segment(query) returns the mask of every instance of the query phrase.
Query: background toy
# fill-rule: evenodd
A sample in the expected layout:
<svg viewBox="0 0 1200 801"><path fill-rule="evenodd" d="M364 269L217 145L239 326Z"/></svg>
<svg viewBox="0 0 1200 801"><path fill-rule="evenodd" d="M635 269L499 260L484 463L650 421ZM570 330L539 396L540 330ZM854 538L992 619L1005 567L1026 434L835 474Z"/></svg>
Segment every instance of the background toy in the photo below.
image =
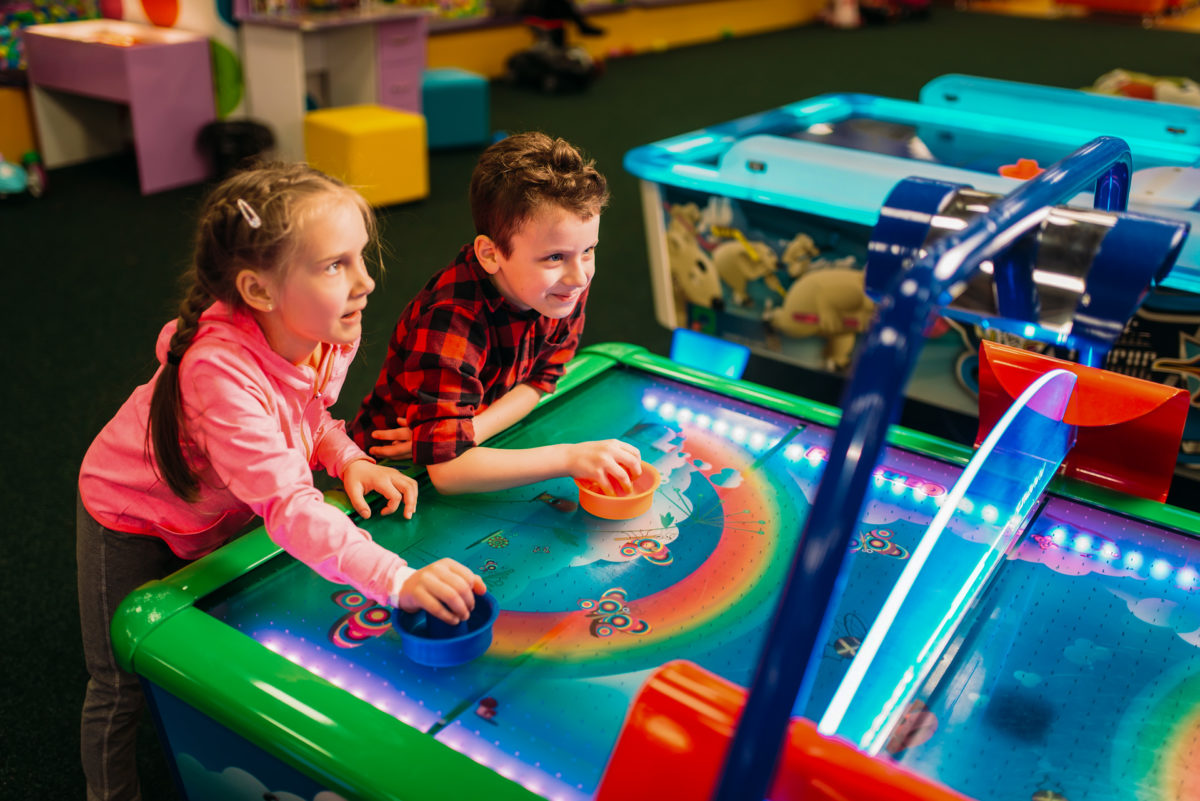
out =
<svg viewBox="0 0 1200 801"><path fill-rule="evenodd" d="M525 0L518 11L534 35L534 42L532 46L513 55L506 61L506 78L515 84L532 87L548 93L585 90L603 70L603 62L596 60L583 47L567 44L565 26L568 21L574 23L582 35L601 35L604 31L588 22L570 0Z"/></svg>
<svg viewBox="0 0 1200 801"><path fill-rule="evenodd" d="M24 154L20 165L5 160L4 156L0 153L0 197L15 194L19 194L27 190L32 197L41 197L45 190L46 184L46 176L45 171L36 152L30 152Z"/></svg>

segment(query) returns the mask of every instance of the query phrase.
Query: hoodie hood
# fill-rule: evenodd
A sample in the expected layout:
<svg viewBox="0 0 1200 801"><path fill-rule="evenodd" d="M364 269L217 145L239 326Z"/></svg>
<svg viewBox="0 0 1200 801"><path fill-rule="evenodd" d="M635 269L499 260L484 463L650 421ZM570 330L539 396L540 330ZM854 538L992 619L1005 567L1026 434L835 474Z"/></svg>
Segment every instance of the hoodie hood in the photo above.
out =
<svg viewBox="0 0 1200 801"><path fill-rule="evenodd" d="M309 366L292 364L273 350L253 315L244 307L232 307L218 300L202 313L195 338L185 354L184 359L194 358L214 348L221 349L235 348L243 352L266 374L276 381L296 391L314 390L318 394L325 391L332 376L335 355L352 356L358 345L326 345L316 370ZM172 320L162 327L156 345L156 354L160 364L165 364L170 342L177 328L177 320Z"/></svg>

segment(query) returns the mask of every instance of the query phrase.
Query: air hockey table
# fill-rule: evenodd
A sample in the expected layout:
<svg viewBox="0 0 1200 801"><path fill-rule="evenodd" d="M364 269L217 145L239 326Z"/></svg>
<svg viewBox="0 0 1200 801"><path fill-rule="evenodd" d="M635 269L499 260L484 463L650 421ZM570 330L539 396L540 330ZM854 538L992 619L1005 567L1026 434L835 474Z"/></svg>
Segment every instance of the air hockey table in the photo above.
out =
<svg viewBox="0 0 1200 801"><path fill-rule="evenodd" d="M581 350L555 393L495 444L509 448L614 436L635 444L663 477L649 512L631 521L602 521L581 510L568 478L497 493L442 497L426 482L413 520L375 515L359 522L376 540L416 565L451 556L481 573L502 609L487 653L460 667L426 668L405 657L389 610L320 577L279 549L260 528L125 600L114 624L114 645L121 661L141 676L183 796L190 801L385 799L589 799L595 794L632 699L649 674L667 661L685 659L742 686L749 683L780 586L828 454L839 412L801 397L683 367L634 346L608 344ZM1058 479L987 592L931 689L888 743L885 755L981 801L1169 801L1200 798L1200 517L1180 509ZM971 455L965 448L897 427L877 468L852 547L849 579L824 646L805 716L819 718L916 543ZM961 510L950 530L968 539L996 516L987 507Z"/></svg>
<svg viewBox="0 0 1200 801"><path fill-rule="evenodd" d="M825 281L832 273L861 270L867 262L870 233L892 187L910 175L973 187L980 192L1006 195L1033 173L1019 169L1023 159L1045 168L1101 134L1119 137L1130 145L1134 170L1129 210L1200 224L1200 109L1030 84L953 74L937 77L922 88L917 102L865 94L829 93L639 146L625 154L625 168L639 179L656 317L665 328L686 327L748 346L756 355L831 374L844 374L851 346L870 307L845 301ZM1188 387L1196 399L1180 451L1179 465L1200 470L1200 237L1188 238L1171 273L1156 285L1107 356L1106 369L1172 386ZM977 351L980 340L1000 336L949 316L925 345L906 396L938 408L973 416L977 400ZM1082 195L1070 205L1090 209L1091 199Z"/></svg>

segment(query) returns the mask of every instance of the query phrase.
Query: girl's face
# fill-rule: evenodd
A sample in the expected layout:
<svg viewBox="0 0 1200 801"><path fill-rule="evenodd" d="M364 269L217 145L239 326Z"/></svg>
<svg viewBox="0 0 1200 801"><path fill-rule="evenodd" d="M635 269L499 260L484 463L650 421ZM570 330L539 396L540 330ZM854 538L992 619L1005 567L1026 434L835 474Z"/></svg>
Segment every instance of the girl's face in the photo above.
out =
<svg viewBox="0 0 1200 801"><path fill-rule="evenodd" d="M340 345L353 344L362 334L362 313L376 284L368 273L363 254L369 239L361 210L354 200L344 195L334 195L328 200L317 200L312 208L307 210L306 219L300 230L300 241L290 261L265 280L271 294L271 306L257 315L272 348L293 363L303 363L322 342Z"/></svg>
<svg viewBox="0 0 1200 801"><path fill-rule="evenodd" d="M509 256L504 256L485 236L476 239L476 252L484 269L489 272L502 295L521 310L534 309L547 317L559 319L569 316L594 275L600 216L596 214L584 219L557 204L547 203L537 209L512 237Z"/></svg>

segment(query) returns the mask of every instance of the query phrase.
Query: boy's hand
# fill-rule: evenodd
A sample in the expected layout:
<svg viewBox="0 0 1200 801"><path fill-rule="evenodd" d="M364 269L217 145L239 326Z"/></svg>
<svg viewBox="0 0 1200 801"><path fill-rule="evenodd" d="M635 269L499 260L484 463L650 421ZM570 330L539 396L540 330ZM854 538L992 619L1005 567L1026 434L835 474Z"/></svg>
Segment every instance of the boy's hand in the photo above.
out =
<svg viewBox="0 0 1200 801"><path fill-rule="evenodd" d="M398 605L403 611L412 612L422 609L452 626L467 619L475 606L475 596L486 592L486 587L482 579L468 568L452 559L444 558L419 569L404 582L398 595Z"/></svg>
<svg viewBox="0 0 1200 801"><path fill-rule="evenodd" d="M616 439L584 442L567 445L569 470L572 478L594 481L605 494L615 494L617 488L627 493L632 487L632 479L641 474L641 459L639 449L628 443Z"/></svg>
<svg viewBox="0 0 1200 801"><path fill-rule="evenodd" d="M393 468L373 463L365 459L358 459L345 467L342 478L344 488L354 509L365 519L370 517L371 511L365 498L366 492L375 491L387 498L388 502L381 513L387 515L396 511L402 500L404 507L404 518L410 519L416 507L418 488L417 481Z"/></svg>
<svg viewBox="0 0 1200 801"><path fill-rule="evenodd" d="M412 448L412 431L404 418L397 419L398 427L393 429L384 429L372 431L371 434L374 439L388 441L392 444L369 447L368 451L372 456L393 459L401 459L411 456Z"/></svg>

